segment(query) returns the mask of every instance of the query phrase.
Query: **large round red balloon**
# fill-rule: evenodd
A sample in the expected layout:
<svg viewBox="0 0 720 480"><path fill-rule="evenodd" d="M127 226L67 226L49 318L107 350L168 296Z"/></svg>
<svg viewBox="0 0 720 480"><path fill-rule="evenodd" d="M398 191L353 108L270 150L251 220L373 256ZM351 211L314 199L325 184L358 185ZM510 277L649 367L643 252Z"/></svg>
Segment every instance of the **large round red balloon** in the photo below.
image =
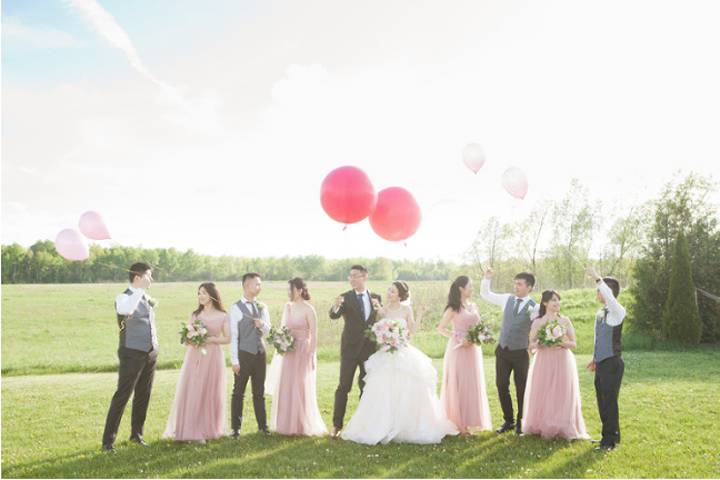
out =
<svg viewBox="0 0 720 480"><path fill-rule="evenodd" d="M343 166L330 172L323 181L321 188L321 203L324 210L332 219L345 224L349 224L359 222L368 216L375 205L377 197L373 186L368 176L361 169L351 166Z"/></svg>
<svg viewBox="0 0 720 480"><path fill-rule="evenodd" d="M421 222L421 211L416 201L410 192L400 187L390 187L379 192L376 206L369 219L372 229L382 238L392 241L402 241L415 234Z"/></svg>

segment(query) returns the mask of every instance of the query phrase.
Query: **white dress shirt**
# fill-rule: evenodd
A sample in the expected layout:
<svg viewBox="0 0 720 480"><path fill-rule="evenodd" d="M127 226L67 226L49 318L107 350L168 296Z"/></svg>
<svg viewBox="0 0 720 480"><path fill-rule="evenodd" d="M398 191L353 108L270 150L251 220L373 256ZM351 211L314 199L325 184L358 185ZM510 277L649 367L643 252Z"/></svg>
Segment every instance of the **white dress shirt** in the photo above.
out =
<svg viewBox="0 0 720 480"><path fill-rule="evenodd" d="M363 292L360 292L354 289L354 293L356 297L357 302L357 296L361 294L363 295L362 300L363 300L364 312L365 316L364 320L367 322L372 311L372 307L370 299L370 293L367 289Z"/></svg>
<svg viewBox="0 0 720 480"><path fill-rule="evenodd" d="M238 350L238 322L242 320L243 313L236 303L231 307L230 318L231 340L231 361L232 365L239 365ZM268 309L265 305L262 309L258 308L262 321L261 331L264 336L270 331L271 326ZM250 301L243 296L241 300L250 313L254 312ZM258 301L254 303L258 306Z"/></svg>
<svg viewBox="0 0 720 480"><path fill-rule="evenodd" d="M119 315L129 315L133 313L142 299L145 293L145 290L141 288L136 288L132 286L127 287L133 292L130 296L124 293L120 294L116 297L116 310Z"/></svg>
<svg viewBox="0 0 720 480"><path fill-rule="evenodd" d="M626 315L626 311L624 307L619 304L612 292L611 288L603 281L599 281L597 284L597 289L599 290L606 302L606 306L608 313L606 319L606 323L610 326L617 326L622 323Z"/></svg>
<svg viewBox="0 0 720 480"><path fill-rule="evenodd" d="M355 300L357 303L357 296L362 293L363 295L363 302L365 317L364 319L367 323L372 310L372 306L370 298L370 292L366 289L363 293L356 290L352 290L355 296ZM341 307L337 307L333 306L333 312L337 313Z"/></svg>
<svg viewBox="0 0 720 480"><path fill-rule="evenodd" d="M484 278L481 282L481 297L487 301L496 305L504 309L506 308L507 301L513 296L509 294L500 294L492 292L490 289L491 280ZM530 318L533 319L539 315L539 310L540 304L537 303L530 314ZM518 311L522 310L531 298L527 296L520 298L521 302Z"/></svg>

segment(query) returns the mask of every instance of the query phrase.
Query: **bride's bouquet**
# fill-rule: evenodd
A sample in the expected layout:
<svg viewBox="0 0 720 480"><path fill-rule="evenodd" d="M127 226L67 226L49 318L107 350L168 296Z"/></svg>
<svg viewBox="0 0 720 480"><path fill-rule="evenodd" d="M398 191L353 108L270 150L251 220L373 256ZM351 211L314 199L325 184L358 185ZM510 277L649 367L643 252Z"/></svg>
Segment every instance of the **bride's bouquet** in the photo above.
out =
<svg viewBox="0 0 720 480"><path fill-rule="evenodd" d="M366 330L365 335L379 346L380 350L392 353L402 347L407 345L408 341L408 332L398 320L388 319L381 319Z"/></svg>
<svg viewBox="0 0 720 480"><path fill-rule="evenodd" d="M566 329L555 320L551 320L546 323L546 325L541 328L538 333L538 344L547 347L549 347L561 344L566 333Z"/></svg>
<svg viewBox="0 0 720 480"><path fill-rule="evenodd" d="M267 338L276 350L278 354L282 355L290 351L293 351L295 347L295 339L286 326L281 326L279 329L273 326L270 330Z"/></svg>
<svg viewBox="0 0 720 480"><path fill-rule="evenodd" d="M195 319L192 324L188 325L183 323L179 332L181 337L180 342L183 344L189 344L196 347L200 347L200 351L203 355L207 355L207 350L202 346L206 343L208 335L208 331L205 325L199 319Z"/></svg>

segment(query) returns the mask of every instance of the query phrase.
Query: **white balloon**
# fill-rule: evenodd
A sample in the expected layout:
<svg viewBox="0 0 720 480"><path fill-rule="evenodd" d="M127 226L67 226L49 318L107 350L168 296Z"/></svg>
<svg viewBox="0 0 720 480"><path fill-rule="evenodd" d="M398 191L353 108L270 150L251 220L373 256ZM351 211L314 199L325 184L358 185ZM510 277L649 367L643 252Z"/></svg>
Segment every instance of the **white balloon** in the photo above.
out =
<svg viewBox="0 0 720 480"><path fill-rule="evenodd" d="M468 168L476 174L481 169L485 162L486 158L483 148L478 143L470 143L463 148L463 161Z"/></svg>
<svg viewBox="0 0 720 480"><path fill-rule="evenodd" d="M502 180L503 186L508 193L514 197L523 200L528 190L528 182L525 174L519 167L510 167L503 173Z"/></svg>

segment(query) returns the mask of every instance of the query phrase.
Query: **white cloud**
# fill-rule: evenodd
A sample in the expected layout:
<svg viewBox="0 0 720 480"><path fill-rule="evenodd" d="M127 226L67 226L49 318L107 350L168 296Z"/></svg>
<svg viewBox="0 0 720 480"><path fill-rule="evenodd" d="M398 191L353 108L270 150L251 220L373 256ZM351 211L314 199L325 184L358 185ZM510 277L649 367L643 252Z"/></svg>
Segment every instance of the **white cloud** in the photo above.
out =
<svg viewBox="0 0 720 480"><path fill-rule="evenodd" d="M610 2L595 6L577 2L365 2L360 4L332 1L281 4L270 14L218 36L211 49L178 53L169 64L152 66L180 84L187 111L162 101L144 78L102 84L86 80L84 84L46 89L4 85L4 119L13 125L13 134L3 137L3 199L28 206L25 214L3 208L3 242L55 237L57 222L71 222L87 208L100 211L120 243L189 248L214 254L263 255L318 253L338 258L351 255L458 258L470 244L483 218L495 213L505 219L518 218L542 200L563 195L571 177L579 177L595 198L605 197L607 205L628 204L650 197L680 168L712 174L720 155L717 142L720 68L709 60L720 37L712 19L718 16L712 4L695 4L678 12L668 4ZM365 221L346 229L326 217L319 204L319 187L325 173L343 164L355 164L367 170L378 189L400 184L413 191L423 210L423 225L407 246L378 240ZM500 187L500 175L511 164L527 171L531 186L525 202L513 201ZM488 161L476 176L461 163L461 149L472 140L484 145ZM118 44L135 53L134 45L120 35ZM18 168L36 170L31 181ZM643 21L652 10L654 22Z"/></svg>
<svg viewBox="0 0 720 480"><path fill-rule="evenodd" d="M11 45L18 45L41 49L52 49L75 48L84 46L82 41L68 33L49 26L38 26L25 24L18 18L10 16L2 16L2 31L3 43Z"/></svg>

